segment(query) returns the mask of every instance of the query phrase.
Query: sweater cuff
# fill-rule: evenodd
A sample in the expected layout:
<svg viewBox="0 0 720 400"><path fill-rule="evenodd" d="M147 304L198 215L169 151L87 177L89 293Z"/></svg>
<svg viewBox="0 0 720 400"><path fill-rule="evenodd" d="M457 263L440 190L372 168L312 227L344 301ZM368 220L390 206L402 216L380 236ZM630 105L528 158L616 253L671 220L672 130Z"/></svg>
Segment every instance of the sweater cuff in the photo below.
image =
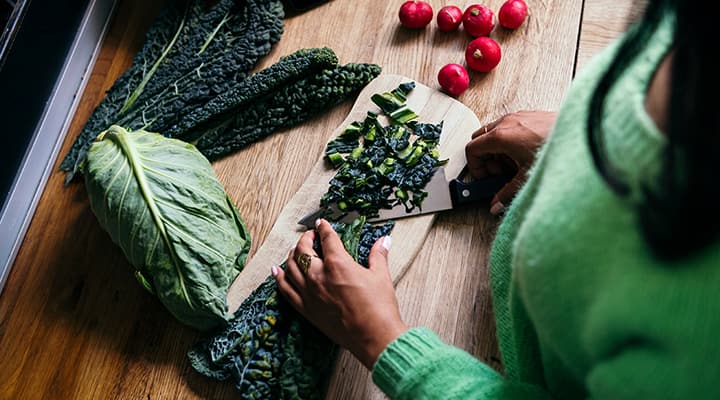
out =
<svg viewBox="0 0 720 400"><path fill-rule="evenodd" d="M446 345L435 333L426 328L413 328L404 333L388 345L378 358L373 367L372 376L374 383L391 398L395 397L396 392L407 373L416 374L413 368L419 362L426 362L429 358L430 353Z"/></svg>

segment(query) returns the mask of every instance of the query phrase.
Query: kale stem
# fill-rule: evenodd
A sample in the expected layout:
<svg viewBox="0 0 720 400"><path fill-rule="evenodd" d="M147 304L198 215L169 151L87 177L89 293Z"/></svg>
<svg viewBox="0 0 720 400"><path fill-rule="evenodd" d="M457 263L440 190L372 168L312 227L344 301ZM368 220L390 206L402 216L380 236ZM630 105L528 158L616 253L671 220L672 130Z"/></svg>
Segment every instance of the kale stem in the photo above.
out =
<svg viewBox="0 0 720 400"><path fill-rule="evenodd" d="M212 41L220 29L230 18L230 11L228 11L222 20L208 37L203 45L202 45L197 54L198 55L202 54Z"/></svg>
<svg viewBox="0 0 720 400"><path fill-rule="evenodd" d="M120 110L118 114L121 115L129 109L140 95L162 62L173 47L179 36L185 24L190 6L190 2L188 1L185 9L185 13L174 36L163 52L153 65L149 72L143 77L143 79L135 90L125 102Z"/></svg>
<svg viewBox="0 0 720 400"><path fill-rule="evenodd" d="M183 298L191 310L196 309L189 294L183 273L179 266L180 262L179 259L166 228L166 223L156 202L150 186L147 181L143 166L141 162L141 157L135 145L127 136L141 133L130 133L123 128L113 124L102 136L107 138L115 142L127 159L128 164L137 182L138 190L142 196L150 212L159 234L162 238L170 254L172 266L175 268L179 281L178 283L182 292Z"/></svg>

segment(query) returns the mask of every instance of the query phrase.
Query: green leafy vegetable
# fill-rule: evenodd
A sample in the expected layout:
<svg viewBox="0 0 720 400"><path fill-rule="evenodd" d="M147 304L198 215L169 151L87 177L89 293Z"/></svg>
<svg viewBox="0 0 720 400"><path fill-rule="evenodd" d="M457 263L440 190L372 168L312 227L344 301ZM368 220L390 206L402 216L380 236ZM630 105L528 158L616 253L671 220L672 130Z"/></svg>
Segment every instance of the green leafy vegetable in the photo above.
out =
<svg viewBox="0 0 720 400"><path fill-rule="evenodd" d="M419 116L405 104L408 95L415 86L415 82L408 82L400 85L397 88L390 92L374 94L371 99L381 110L393 120L398 123L406 123L418 117Z"/></svg>
<svg viewBox="0 0 720 400"><path fill-rule="evenodd" d="M192 366L200 373L221 380L233 378L242 399L323 399L326 385L336 353L336 346L294 310L278 292L274 278L270 277L243 302L228 326L210 339L195 346L188 354ZM377 228L365 223L365 218L360 218L350 224L337 224L333 226L339 234L346 248L357 261L366 266L370 248L377 239L388 234L393 226L392 222ZM319 244L316 242L316 249L321 255Z"/></svg>
<svg viewBox="0 0 720 400"><path fill-rule="evenodd" d="M214 327L228 319L226 296L228 288L243 267L250 247L249 234L236 209L218 181L207 159L190 144L143 131L129 132L119 126L112 126L92 143L87 154L85 180L91 207L101 225L121 248L130 262L136 269L136 276L141 284L156 295L172 314L182 322L202 330Z"/></svg>
<svg viewBox="0 0 720 400"><path fill-rule="evenodd" d="M390 92L372 95L372 99L395 124L385 126L379 122L377 114L369 112L365 120L352 122L339 137L329 143L326 150L326 159L338 171L330 182L329 190L321 200L321 207L329 208L334 204L342 211L358 211L361 216L375 217L381 208L391 208L402 203L408 211L420 206L427 194L424 188L438 166L444 163L439 158L438 146L442 129L442 122L438 124L417 123L417 114L406 106L407 97L415 86L413 82L407 82Z"/></svg>
<svg viewBox="0 0 720 400"><path fill-rule="evenodd" d="M234 89L215 98L186 116L180 123L169 128L164 134L194 143L211 161L257 141L278 130L299 124L337 104L352 94L357 92L380 73L380 68L373 64L348 64L340 67L336 56L330 48L304 49L282 58L274 65L249 78Z"/></svg>
<svg viewBox="0 0 720 400"><path fill-rule="evenodd" d="M83 160L90 144L97 135L115 123L133 131L141 128L162 132L182 119L185 114L234 87L245 79L258 60L269 52L272 45L279 40L283 30L283 6L280 0L221 0L208 9L207 0L171 0L147 33L144 45L134 59L132 66L115 83L90 118L60 166L61 170L68 171L66 182L74 176Z"/></svg>
<svg viewBox="0 0 720 400"><path fill-rule="evenodd" d="M210 159L215 159L257 141L278 130L297 125L343 101L351 95L356 93L380 73L380 68L373 64L347 64L322 71L285 87L256 102L235 115L233 123L219 135L215 132L202 137L197 143L198 148ZM220 141L215 137L221 136Z"/></svg>

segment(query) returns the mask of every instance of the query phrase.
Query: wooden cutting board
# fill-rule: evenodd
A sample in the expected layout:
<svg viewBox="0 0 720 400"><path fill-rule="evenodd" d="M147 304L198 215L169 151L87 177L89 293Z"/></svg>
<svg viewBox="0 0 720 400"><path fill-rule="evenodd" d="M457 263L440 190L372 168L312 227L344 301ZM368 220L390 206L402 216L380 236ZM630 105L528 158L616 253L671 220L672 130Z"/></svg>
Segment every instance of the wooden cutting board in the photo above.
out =
<svg viewBox="0 0 720 400"><path fill-rule="evenodd" d="M246 297L268 277L271 266L281 264L287 257L288 253L306 229L297 223L302 217L317 209L322 196L327 190L329 182L335 173L322 158L317 161L305 182L282 211L265 241L253 256L231 286L228 293L228 305L231 312L235 311ZM474 112L458 101L437 90L416 82L416 88L409 94L407 104L420 116L418 121L433 123L444 121L439 148L441 159L450 158L445 168L447 177L456 177L465 165L464 147L474 131L480 127L480 123ZM435 214L398 219L392 232L393 246L389 254L389 268L395 284L402 277L421 247L434 221ZM337 137L351 122L364 120L368 111L380 112L371 100L371 95L393 90L401 83L412 81L412 79L397 75L380 75L363 89L345 120L333 131L332 138Z"/></svg>

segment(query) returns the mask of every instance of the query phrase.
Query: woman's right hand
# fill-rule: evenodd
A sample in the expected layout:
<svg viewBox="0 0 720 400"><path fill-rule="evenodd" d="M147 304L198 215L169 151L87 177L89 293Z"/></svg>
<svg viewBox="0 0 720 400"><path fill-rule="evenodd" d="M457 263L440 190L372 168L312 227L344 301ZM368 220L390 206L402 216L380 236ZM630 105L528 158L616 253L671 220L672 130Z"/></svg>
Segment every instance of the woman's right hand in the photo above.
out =
<svg viewBox="0 0 720 400"><path fill-rule="evenodd" d="M466 146L466 157L470 174L476 179L502 174L513 174L514 178L498 192L491 201L491 214L501 214L525 182L527 172L533 163L537 152L548 136L555 121L556 113L545 111L520 111L508 114L482 127L472 135L472 139Z"/></svg>

